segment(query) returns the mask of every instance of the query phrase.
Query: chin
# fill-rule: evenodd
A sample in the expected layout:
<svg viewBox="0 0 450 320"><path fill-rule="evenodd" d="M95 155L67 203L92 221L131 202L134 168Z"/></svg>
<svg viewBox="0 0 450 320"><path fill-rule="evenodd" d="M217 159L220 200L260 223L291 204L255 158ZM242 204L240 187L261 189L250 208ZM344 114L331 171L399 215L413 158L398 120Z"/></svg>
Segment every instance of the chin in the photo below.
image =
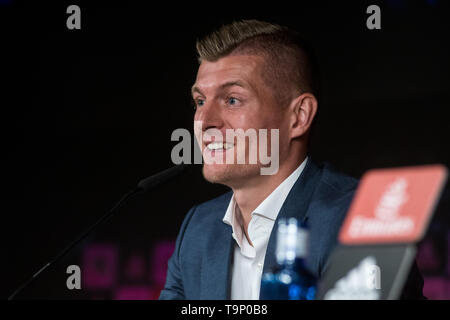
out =
<svg viewBox="0 0 450 320"><path fill-rule="evenodd" d="M257 165L248 165L226 164L203 164L203 176L208 182L222 184L232 188L236 186L241 185L253 177L260 174L260 167Z"/></svg>

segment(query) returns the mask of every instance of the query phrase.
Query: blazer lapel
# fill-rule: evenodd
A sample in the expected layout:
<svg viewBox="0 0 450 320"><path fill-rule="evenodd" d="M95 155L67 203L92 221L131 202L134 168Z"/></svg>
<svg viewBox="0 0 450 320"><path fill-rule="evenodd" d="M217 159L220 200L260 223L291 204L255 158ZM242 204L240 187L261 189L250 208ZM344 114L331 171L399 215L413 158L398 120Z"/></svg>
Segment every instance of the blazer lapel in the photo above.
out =
<svg viewBox="0 0 450 320"><path fill-rule="evenodd" d="M280 218L285 218L294 217L301 221L307 221L307 210L313 193L320 175L319 168L312 161L310 157L303 171L298 179L290 191L278 215L271 233L265 257L263 272L271 272L276 265L276 256L275 256L277 228L278 222Z"/></svg>
<svg viewBox="0 0 450 320"><path fill-rule="evenodd" d="M212 236L208 244L206 244L207 250L207 259L202 264L204 280L202 278L201 291L201 299L217 300L230 299L231 271L230 273L234 246L232 235L232 228L221 220L225 213L231 198L231 193L214 211L221 214L221 218L215 221L213 228Z"/></svg>

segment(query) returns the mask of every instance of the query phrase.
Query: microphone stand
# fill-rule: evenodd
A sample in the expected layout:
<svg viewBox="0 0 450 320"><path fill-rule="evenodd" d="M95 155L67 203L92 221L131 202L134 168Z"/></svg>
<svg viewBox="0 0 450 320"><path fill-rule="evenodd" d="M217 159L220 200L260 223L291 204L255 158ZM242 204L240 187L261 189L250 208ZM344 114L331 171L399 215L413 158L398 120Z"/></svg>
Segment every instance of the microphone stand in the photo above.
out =
<svg viewBox="0 0 450 320"><path fill-rule="evenodd" d="M56 256L49 262L40 269L30 278L14 291L8 298L8 300L12 300L21 292L37 279L39 275L61 259L69 252L80 242L88 236L92 231L109 218L125 203L131 198L136 195L147 191L171 179L185 171L188 165L180 164L144 179L138 183L137 187L125 194L107 213L102 216L92 225L83 232L68 245Z"/></svg>

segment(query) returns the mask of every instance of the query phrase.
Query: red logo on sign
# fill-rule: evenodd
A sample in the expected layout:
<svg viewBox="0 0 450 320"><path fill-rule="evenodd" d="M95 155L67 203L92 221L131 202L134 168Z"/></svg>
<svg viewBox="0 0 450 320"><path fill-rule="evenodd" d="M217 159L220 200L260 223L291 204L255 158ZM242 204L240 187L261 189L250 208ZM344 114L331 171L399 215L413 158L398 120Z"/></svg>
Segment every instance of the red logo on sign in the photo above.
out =
<svg viewBox="0 0 450 320"><path fill-rule="evenodd" d="M362 179L340 232L339 239L342 244L355 244L416 242L423 237L447 176L447 169L440 165L409 167L394 169L378 169L367 172Z"/></svg>

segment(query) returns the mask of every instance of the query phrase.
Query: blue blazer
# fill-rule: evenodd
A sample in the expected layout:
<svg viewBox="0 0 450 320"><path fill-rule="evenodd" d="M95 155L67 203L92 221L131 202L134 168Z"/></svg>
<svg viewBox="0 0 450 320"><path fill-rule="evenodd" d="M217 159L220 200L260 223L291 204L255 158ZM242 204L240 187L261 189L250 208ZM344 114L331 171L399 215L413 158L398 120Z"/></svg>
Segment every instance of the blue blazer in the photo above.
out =
<svg viewBox="0 0 450 320"><path fill-rule="evenodd" d="M230 299L231 275L231 268L234 246L231 227L222 221L233 193L229 192L212 200L193 207L185 217L176 241L176 248L168 263L168 270L165 286L160 295L160 299L174 299L203 300ZM328 165L318 166L310 158L303 171L289 193L279 213L277 218L294 217L301 221L307 221L310 228L310 250L308 260L309 267L316 276L321 277L327 267L327 259L337 241L337 235L353 197L358 181L351 177L340 174L333 170ZM271 271L276 263L275 253L277 220L270 236L264 263L264 272Z"/></svg>

